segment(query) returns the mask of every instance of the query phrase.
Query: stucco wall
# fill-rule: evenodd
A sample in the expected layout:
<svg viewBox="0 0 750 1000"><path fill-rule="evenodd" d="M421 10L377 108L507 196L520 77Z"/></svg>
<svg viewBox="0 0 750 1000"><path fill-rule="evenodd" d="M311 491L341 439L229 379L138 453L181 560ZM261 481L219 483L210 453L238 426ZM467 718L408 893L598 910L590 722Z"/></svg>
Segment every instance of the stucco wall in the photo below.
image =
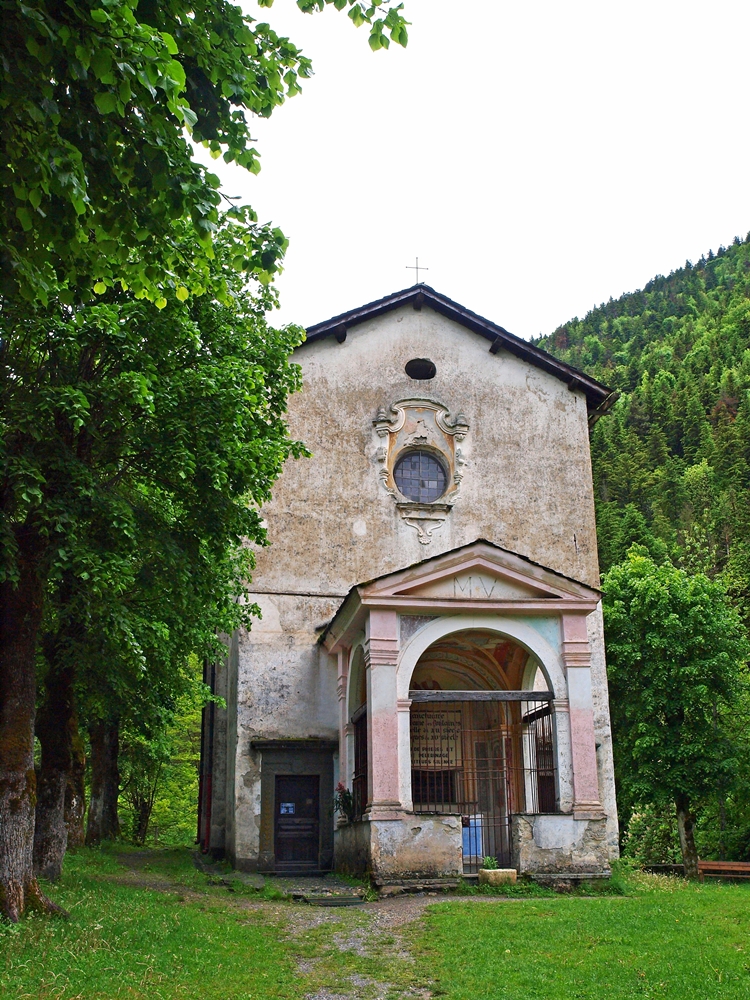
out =
<svg viewBox="0 0 750 1000"><path fill-rule="evenodd" d="M236 825L231 856L237 860L258 856L260 842L261 776L261 755L252 750L251 741L257 738L274 739L337 738L338 729L335 661L320 652L317 642L320 625L331 619L340 599L259 594L251 597L261 608L263 617L255 622L250 632L241 632L237 638L236 712L237 725L233 750L235 761L233 792Z"/></svg>
<svg viewBox="0 0 750 1000"><path fill-rule="evenodd" d="M561 381L507 353L490 354L486 340L425 307L419 312L409 306L351 329L342 345L331 337L302 346L294 354L303 371L304 389L290 399L289 423L292 435L305 441L314 457L288 462L265 512L271 546L259 552L254 580L264 591L343 594L353 585L483 537L582 582L599 586L585 399ZM402 520L378 479L377 440L372 424L379 407L415 395L426 395L465 415L471 427L463 447L467 459L459 501L428 547L419 543L416 531ZM403 372L407 360L428 356L438 368L434 380L414 381Z"/></svg>
<svg viewBox="0 0 750 1000"><path fill-rule="evenodd" d="M370 873L377 884L396 880L435 879L460 876L462 872L462 830L460 817L451 815L436 816L421 815L388 820L365 820L339 827L335 833L336 870L354 874Z"/></svg>
<svg viewBox="0 0 750 1000"><path fill-rule="evenodd" d="M257 553L253 598L262 607L263 619L237 640L235 672L237 728L229 727L228 814L234 813L226 839L230 856L242 859L258 856L260 814L260 762L249 746L252 738L305 737L329 738L337 734L336 666L316 644L322 626L329 621L352 586L483 537L588 585L599 586L586 408L582 392L570 392L566 384L506 352L490 355L489 342L425 307L419 312L408 306L349 330L344 344L332 337L300 347L294 357L303 368L304 390L290 399L290 434L304 441L314 457L288 462L264 513L271 545ZM461 447L465 458L460 498L429 545L420 544L416 530L405 523L379 479L378 438L372 423L379 408L408 397L428 397L465 416L471 428ZM415 357L430 357L438 371L430 381L412 381L404 372L405 363ZM608 745L608 721L601 707L603 745Z"/></svg>
<svg viewBox="0 0 750 1000"><path fill-rule="evenodd" d="M609 863L612 856L607 843L605 819L589 820L577 820L571 815L537 815L515 814L511 820L512 866L521 874L545 873L594 874L610 874Z"/></svg>

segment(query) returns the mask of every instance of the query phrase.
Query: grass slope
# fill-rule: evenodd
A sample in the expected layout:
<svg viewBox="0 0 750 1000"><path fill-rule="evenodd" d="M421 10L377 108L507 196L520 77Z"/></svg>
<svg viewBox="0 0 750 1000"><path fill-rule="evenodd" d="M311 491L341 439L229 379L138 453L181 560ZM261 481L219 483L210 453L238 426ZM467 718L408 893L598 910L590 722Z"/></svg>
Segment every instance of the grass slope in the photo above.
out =
<svg viewBox="0 0 750 1000"><path fill-rule="evenodd" d="M56 901L71 911L70 921L30 918L16 926L0 927L0 952L3 957L0 974L0 997L40 1000L59 997L87 1000L201 998L205 1000L265 1000L294 997L295 970L288 949L283 946L278 928L257 913L239 910L228 904L226 890L209 888L206 878L194 870L188 851L149 852L153 863L140 866L135 878L113 855L86 850L66 858L66 872L59 890L50 890Z"/></svg>
<svg viewBox="0 0 750 1000"><path fill-rule="evenodd" d="M455 897L424 909L432 899L401 898L343 910L320 909L276 900L272 891L260 894L238 883L219 885L193 868L189 850L135 852L118 848L112 852L83 851L67 859L63 881L49 892L72 913L69 921L29 918L16 925L0 925L0 996L9 1000L179 1000L304 1000L417 1000L422 998L530 1000L617 1000L621 998L657 998L667 1000L746 1000L750 995L750 885L689 885L677 880L636 875L627 880L625 896Z"/></svg>

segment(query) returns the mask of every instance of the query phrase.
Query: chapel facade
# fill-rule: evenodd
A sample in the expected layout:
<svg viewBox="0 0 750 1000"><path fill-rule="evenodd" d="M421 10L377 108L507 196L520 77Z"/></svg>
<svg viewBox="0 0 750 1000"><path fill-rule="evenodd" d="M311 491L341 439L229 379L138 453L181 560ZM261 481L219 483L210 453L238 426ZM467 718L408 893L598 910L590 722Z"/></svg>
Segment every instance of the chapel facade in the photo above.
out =
<svg viewBox="0 0 750 1000"><path fill-rule="evenodd" d="M226 856L237 868L270 872L368 871L380 886L472 874L488 855L524 875L579 878L605 875L617 850L617 825L588 430L613 398L606 387L428 287L417 285L312 327L294 357L303 370L303 390L289 400L289 432L308 446L313 457L288 462L264 513L270 545L258 551L252 598L263 612L251 631L231 637L226 662L212 666L205 678L227 703L204 710L198 838L204 851Z"/></svg>

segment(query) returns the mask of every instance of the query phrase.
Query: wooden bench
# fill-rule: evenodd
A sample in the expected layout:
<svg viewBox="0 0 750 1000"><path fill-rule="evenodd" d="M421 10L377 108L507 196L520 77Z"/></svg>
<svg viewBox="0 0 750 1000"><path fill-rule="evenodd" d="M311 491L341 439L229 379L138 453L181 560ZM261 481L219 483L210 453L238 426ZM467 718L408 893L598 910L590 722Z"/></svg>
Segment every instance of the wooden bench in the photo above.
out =
<svg viewBox="0 0 750 1000"><path fill-rule="evenodd" d="M713 877L734 878L746 878L750 879L750 862L708 861L702 861L698 860L698 865L699 877L700 881L704 881L705 876Z"/></svg>

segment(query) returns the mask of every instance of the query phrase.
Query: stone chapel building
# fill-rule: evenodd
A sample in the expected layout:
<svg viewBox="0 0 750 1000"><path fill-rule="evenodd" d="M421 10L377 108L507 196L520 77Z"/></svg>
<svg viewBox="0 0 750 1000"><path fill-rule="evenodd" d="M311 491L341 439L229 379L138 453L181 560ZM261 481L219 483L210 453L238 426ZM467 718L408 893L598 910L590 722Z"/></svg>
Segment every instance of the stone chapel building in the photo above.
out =
<svg viewBox="0 0 750 1000"><path fill-rule="evenodd" d="M312 326L295 356L303 371L304 389L290 399L289 431L307 444L313 458L288 462L265 511L270 545L258 552L252 597L263 611L251 631L231 637L227 662L210 668L207 679L227 703L204 711L199 828L201 847L247 871L369 871L379 885L452 877L476 871L486 855L535 877L602 875L617 852L617 824L588 430L612 400L608 388L422 284ZM349 792L344 812L333 811L337 783Z"/></svg>

